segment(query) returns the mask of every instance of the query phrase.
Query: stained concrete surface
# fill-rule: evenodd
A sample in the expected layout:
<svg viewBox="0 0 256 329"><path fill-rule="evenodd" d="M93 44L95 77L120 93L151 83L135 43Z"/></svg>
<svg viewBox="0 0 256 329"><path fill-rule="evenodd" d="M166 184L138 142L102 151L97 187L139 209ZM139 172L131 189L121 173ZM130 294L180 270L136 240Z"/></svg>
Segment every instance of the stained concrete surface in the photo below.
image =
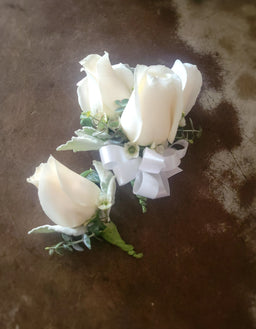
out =
<svg viewBox="0 0 256 329"><path fill-rule="evenodd" d="M256 9L254 1L194 1L90 0L2 1L0 2L1 60L0 99L1 155L0 180L1 184L0 201L1 252L0 263L0 328L12 329L44 328L133 329L206 329L248 329L256 327L256 313L255 174L256 165L255 156L256 125L255 120L255 17ZM203 137L192 146L182 164L183 172L171 180L172 197L150 201L147 214L142 215L135 198L128 187L119 188L112 216L124 238L145 254L142 260L133 259L111 246L95 241L93 250L50 258L43 248L58 241L58 235L27 236L26 232L35 226L50 223L39 206L36 190L24 181L33 173L35 166L47 159L50 154L79 173L89 166L98 153L57 153L54 148L66 141L79 126L79 109L76 96L76 82L82 77L78 61L90 53L101 53L105 50L109 51L112 63L124 62L134 66L138 63L171 65L176 58L197 64L203 75L204 85L199 99L191 115L194 122L203 127Z"/></svg>

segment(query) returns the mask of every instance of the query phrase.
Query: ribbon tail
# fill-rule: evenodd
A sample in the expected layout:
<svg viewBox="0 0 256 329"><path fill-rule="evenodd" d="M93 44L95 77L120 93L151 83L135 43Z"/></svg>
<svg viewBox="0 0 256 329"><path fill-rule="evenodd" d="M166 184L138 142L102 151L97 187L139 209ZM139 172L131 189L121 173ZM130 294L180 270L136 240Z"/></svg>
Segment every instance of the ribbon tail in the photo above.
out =
<svg viewBox="0 0 256 329"><path fill-rule="evenodd" d="M132 159L126 162L120 163L122 164L117 164L113 169L113 171L119 185L120 186L124 185L135 179L138 169L140 164L141 158L135 158L137 159Z"/></svg>
<svg viewBox="0 0 256 329"><path fill-rule="evenodd" d="M147 198L154 199L163 197L168 196L170 195L170 191L168 179L169 178L164 175L156 174L152 174L140 171L137 175L134 183L133 192L134 194L142 196Z"/></svg>
<svg viewBox="0 0 256 329"><path fill-rule="evenodd" d="M135 178L141 161L140 157L133 159L127 159L125 152L123 147L116 145L108 145L101 147L99 151L101 160L104 168L108 170L113 170L118 183L120 186L126 184Z"/></svg>
<svg viewBox="0 0 256 329"><path fill-rule="evenodd" d="M181 168L177 167L174 169L163 173L168 177L166 178L169 178L183 171Z"/></svg>

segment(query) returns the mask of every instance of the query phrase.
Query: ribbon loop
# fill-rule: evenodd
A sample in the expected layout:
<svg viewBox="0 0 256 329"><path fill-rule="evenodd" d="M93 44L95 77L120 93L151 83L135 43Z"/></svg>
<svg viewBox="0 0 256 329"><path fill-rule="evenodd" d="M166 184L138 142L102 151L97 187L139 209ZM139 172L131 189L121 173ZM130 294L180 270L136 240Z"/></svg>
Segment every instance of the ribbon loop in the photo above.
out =
<svg viewBox="0 0 256 329"><path fill-rule="evenodd" d="M135 178L141 161L140 157L133 159L128 159L125 152L123 147L118 145L107 145L102 147L99 149L101 160L105 169L113 170L117 180L118 184L121 186L126 184Z"/></svg>
<svg viewBox="0 0 256 329"><path fill-rule="evenodd" d="M157 174L152 174L145 172L139 172L136 178L133 189L134 194L142 196L153 199L162 197L170 195L170 190L169 186L168 179L162 179L161 175Z"/></svg>
<svg viewBox="0 0 256 329"><path fill-rule="evenodd" d="M115 165L126 161L125 152L124 153L124 148L118 145L107 145L102 147L101 147L99 151L102 163L103 163L104 168L108 170L112 170L115 166Z"/></svg>
<svg viewBox="0 0 256 329"><path fill-rule="evenodd" d="M127 160L127 161L117 165L113 168L113 171L117 179L119 185L121 186L126 184L136 178L136 174L137 174L141 159L139 156L138 158L132 159Z"/></svg>
<svg viewBox="0 0 256 329"><path fill-rule="evenodd" d="M141 171L148 172L156 174L160 173L162 169L163 169L165 165L164 163L164 159L160 154L153 150L146 147L143 153L143 157L139 168Z"/></svg>
<svg viewBox="0 0 256 329"><path fill-rule="evenodd" d="M153 199L168 196L170 195L170 190L168 178L182 171L179 167L181 160L185 155L188 147L188 142L185 140L181 140L174 143L161 154L157 153L156 151L149 148L145 148L142 158L140 157L129 159L122 146L114 145L107 145L100 148L100 155L104 168L109 170L113 170L119 185L123 185L135 179L133 190L134 194L140 195L149 198ZM179 145L182 149L176 149L174 145Z"/></svg>

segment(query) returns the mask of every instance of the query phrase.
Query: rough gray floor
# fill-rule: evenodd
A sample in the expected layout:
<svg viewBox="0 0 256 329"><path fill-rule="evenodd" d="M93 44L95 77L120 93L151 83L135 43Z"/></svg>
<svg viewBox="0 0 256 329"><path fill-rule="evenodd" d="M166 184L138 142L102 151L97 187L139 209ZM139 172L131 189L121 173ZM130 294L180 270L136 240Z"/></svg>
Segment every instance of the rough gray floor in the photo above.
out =
<svg viewBox="0 0 256 329"><path fill-rule="evenodd" d="M0 328L7 329L88 329L231 329L250 329L256 327L255 209L256 171L255 151L256 135L255 31L256 7L253 1L198 1L86 0L6 1L0 0L0 35L1 39L0 62L0 125L1 131L0 204ZM149 202L148 214L142 215L136 201L128 187L120 188L112 215L124 238L145 253L141 261L130 258L117 249L99 242L95 243L92 251L50 258L43 248L56 242L58 237L49 235L28 237L26 233L30 228L49 222L40 207L35 189L24 180L33 173L35 165L45 161L51 153L59 160L79 173L89 167L96 154L57 153L54 148L66 141L79 126L79 109L76 97L76 83L81 77L78 61L90 53L101 53L108 50L113 63L124 62L134 66L138 63L171 65L176 58L196 64L203 73L204 85L200 98L192 114L193 121L204 128L203 137L191 147L182 164L184 172L172 179L172 197Z"/></svg>

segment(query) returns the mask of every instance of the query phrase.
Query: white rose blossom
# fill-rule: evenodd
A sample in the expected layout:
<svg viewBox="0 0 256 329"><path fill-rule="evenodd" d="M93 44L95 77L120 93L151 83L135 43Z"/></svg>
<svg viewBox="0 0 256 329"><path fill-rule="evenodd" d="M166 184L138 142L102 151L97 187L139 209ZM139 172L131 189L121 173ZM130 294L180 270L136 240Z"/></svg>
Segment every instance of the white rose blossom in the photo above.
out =
<svg viewBox="0 0 256 329"><path fill-rule="evenodd" d="M94 115L98 113L105 113L109 116L115 115L115 110L117 107L115 101L129 98L131 94L133 86L133 74L129 68L121 63L112 66L110 62L108 53L106 51L103 56L92 54L83 59L80 63L84 68L80 69L86 72L87 76L80 81L77 85L78 100L81 108L84 112L89 111Z"/></svg>
<svg viewBox="0 0 256 329"><path fill-rule="evenodd" d="M121 125L129 140L143 146L154 144L162 144L167 140L172 143L176 135L177 129L183 113L188 114L195 102L201 88L202 82L201 74L195 65L187 64L183 64L177 59L172 69L162 65L147 66L141 65L137 65L134 73L134 89L127 105L121 117Z"/></svg>
<svg viewBox="0 0 256 329"><path fill-rule="evenodd" d="M56 224L66 227L74 228L87 223L95 213L97 209L101 190L98 186L87 179L74 172L56 160L54 157L50 156L47 163L41 163L36 169L34 175L27 179L28 182L34 184L38 189L38 195L41 206L46 215Z"/></svg>
<svg viewBox="0 0 256 329"><path fill-rule="evenodd" d="M187 63L183 63L179 60L176 60L172 68L172 71L178 75L181 80L182 84L183 111L184 115L186 116L190 111L194 105L201 89L202 83L202 76L196 65L194 65Z"/></svg>

